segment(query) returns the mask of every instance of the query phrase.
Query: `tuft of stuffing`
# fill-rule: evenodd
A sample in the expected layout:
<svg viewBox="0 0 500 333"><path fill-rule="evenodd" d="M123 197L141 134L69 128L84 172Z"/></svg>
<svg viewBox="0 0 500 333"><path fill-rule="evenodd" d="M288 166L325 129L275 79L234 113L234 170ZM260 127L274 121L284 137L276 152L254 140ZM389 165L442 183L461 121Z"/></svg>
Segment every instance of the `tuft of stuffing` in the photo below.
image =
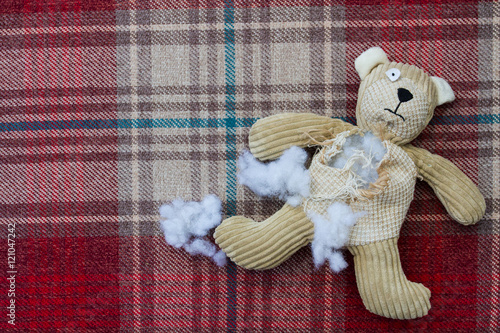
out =
<svg viewBox="0 0 500 333"><path fill-rule="evenodd" d="M242 184L248 187L259 196L277 197L285 201L292 206L297 206L302 202L302 198L309 196L309 187L310 179L309 172L304 165L308 157L306 151L298 147L294 146L284 152L282 156L277 160L269 163L263 163L259 161L249 152L245 152L239 158L238 165L240 170L238 174L238 181Z"/></svg>
<svg viewBox="0 0 500 333"><path fill-rule="evenodd" d="M217 251L216 246L210 242L205 238L211 230L221 223L222 216L221 212L222 206L221 202L215 195L208 195L200 202L185 202L181 199L177 199L168 204L162 205L159 209L160 214L165 220L160 222L167 243L177 248L183 248L189 253L193 255L204 255L212 258L217 265L222 266L226 264L226 255L221 251Z"/></svg>
<svg viewBox="0 0 500 333"><path fill-rule="evenodd" d="M330 267L334 272L339 272L348 266L342 255L338 250L344 246L349 239L350 231L360 217L364 216L367 212L362 212L354 213L349 205L342 202L335 202L327 208L328 219L322 216L311 212L309 216L314 225L314 238L311 244L312 250L313 260L316 268L320 267L328 259Z"/></svg>
<svg viewBox="0 0 500 333"><path fill-rule="evenodd" d="M364 136L356 135L352 135L347 137L340 151L334 152L332 157L328 161L328 165L335 168L342 169L346 168L351 170L357 184L356 188L360 188L364 189L368 188L370 183L374 183L378 178L377 169L387 151L380 139L376 137L373 133L367 132Z"/></svg>

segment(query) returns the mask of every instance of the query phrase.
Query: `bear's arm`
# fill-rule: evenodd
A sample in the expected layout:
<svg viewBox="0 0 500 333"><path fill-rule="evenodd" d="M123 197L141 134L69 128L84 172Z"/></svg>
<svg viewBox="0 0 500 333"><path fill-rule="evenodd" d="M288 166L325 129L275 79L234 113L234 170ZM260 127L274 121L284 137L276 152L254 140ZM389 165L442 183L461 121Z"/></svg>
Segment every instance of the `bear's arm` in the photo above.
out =
<svg viewBox="0 0 500 333"><path fill-rule="evenodd" d="M432 188L452 218L464 225L474 224L482 218L485 212L486 206L484 198L477 187L474 184L461 170L450 161L438 155L433 154L424 149L418 148L408 144L402 147L412 159L416 165L419 173L422 177Z"/></svg>
<svg viewBox="0 0 500 333"><path fill-rule="evenodd" d="M249 138L249 144L251 153L257 158L263 161L278 158L287 149L293 146L305 147L309 145L314 145L313 140L322 141L333 138L339 133L352 129L354 126L339 119L334 119L309 113L283 113L264 118L257 121L251 128Z"/></svg>

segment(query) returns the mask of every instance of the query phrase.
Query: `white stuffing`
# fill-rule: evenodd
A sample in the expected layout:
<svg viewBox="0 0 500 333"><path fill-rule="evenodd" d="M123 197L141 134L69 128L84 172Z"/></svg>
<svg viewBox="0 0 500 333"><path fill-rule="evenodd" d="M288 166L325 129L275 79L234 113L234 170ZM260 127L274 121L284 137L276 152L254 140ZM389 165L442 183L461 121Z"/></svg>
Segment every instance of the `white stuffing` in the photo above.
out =
<svg viewBox="0 0 500 333"><path fill-rule="evenodd" d="M304 165L308 157L306 151L298 147L294 146L284 152L282 156L277 160L269 163L263 163L259 161L249 152L245 152L239 158L238 164L239 168L238 181L242 184L248 187L259 196L271 196L278 197L292 206L297 206L301 203L303 198L309 196L309 187L310 179L309 172Z"/></svg>
<svg viewBox="0 0 500 333"><path fill-rule="evenodd" d="M211 257L215 255L216 249L215 245L205 239L195 238L194 240L188 243L187 243L183 246L184 248L189 254L194 255L200 254L206 256Z"/></svg>
<svg viewBox="0 0 500 333"><path fill-rule="evenodd" d="M346 268L347 268L348 265L340 251L331 251L328 255L327 257L330 267L333 272L338 273Z"/></svg>
<svg viewBox="0 0 500 333"><path fill-rule="evenodd" d="M380 139L370 132L367 132L364 136L356 135L351 135L346 138L341 150L331 153L332 157L328 161L328 165L335 168L342 169L346 168L350 170L355 178L356 188L368 188L370 183L374 183L378 178L377 169L387 151ZM331 149L337 149L333 145ZM327 150L327 156L330 154Z"/></svg>
<svg viewBox="0 0 500 333"><path fill-rule="evenodd" d="M334 272L339 272L348 266L341 253L337 250L341 248L348 242L351 228L354 226L358 219L367 213L363 212L354 213L349 205L342 202L335 202L327 208L328 218L322 216L311 212L309 216L314 225L314 238L311 245L312 249L313 260L316 268L320 267L328 259L330 267Z"/></svg>
<svg viewBox="0 0 500 333"><path fill-rule="evenodd" d="M212 257L213 261L219 266L225 266L226 264L227 258L225 253L221 250L217 251Z"/></svg>
<svg viewBox="0 0 500 333"><path fill-rule="evenodd" d="M226 257L224 253L216 250L216 246L205 238L211 229L217 227L221 222L222 216L221 212L222 206L221 202L215 195L208 195L200 202L185 202L181 199L177 199L168 204L162 205L159 209L160 214L165 220L161 221L161 227L165 235L166 242L171 245L177 248L183 248L189 253L193 255L202 255L210 257L220 266L226 265Z"/></svg>

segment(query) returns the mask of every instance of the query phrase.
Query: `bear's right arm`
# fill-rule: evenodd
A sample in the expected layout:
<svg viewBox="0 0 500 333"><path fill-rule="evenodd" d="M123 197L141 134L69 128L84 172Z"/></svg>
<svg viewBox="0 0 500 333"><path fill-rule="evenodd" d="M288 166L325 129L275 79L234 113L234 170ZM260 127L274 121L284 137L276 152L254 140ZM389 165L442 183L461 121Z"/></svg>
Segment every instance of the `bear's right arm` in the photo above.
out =
<svg viewBox="0 0 500 333"><path fill-rule="evenodd" d="M283 113L264 118L257 121L252 127L250 131L249 140L250 151L255 157L262 161L275 159L281 156L284 151L293 146L305 147L309 145L314 145L313 140L321 141L335 137L337 134L354 128L354 126L339 119L334 119L309 113Z"/></svg>

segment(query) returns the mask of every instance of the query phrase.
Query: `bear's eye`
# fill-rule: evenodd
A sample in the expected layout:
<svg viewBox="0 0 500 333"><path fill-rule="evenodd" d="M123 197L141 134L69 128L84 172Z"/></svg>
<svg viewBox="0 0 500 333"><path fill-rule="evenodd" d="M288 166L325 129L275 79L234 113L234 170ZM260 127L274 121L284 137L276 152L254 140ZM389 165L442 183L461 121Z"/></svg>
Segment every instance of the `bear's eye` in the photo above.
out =
<svg viewBox="0 0 500 333"><path fill-rule="evenodd" d="M401 74L399 70L395 68L394 68L387 70L386 74L389 79L394 82L395 81L400 77L400 73Z"/></svg>

